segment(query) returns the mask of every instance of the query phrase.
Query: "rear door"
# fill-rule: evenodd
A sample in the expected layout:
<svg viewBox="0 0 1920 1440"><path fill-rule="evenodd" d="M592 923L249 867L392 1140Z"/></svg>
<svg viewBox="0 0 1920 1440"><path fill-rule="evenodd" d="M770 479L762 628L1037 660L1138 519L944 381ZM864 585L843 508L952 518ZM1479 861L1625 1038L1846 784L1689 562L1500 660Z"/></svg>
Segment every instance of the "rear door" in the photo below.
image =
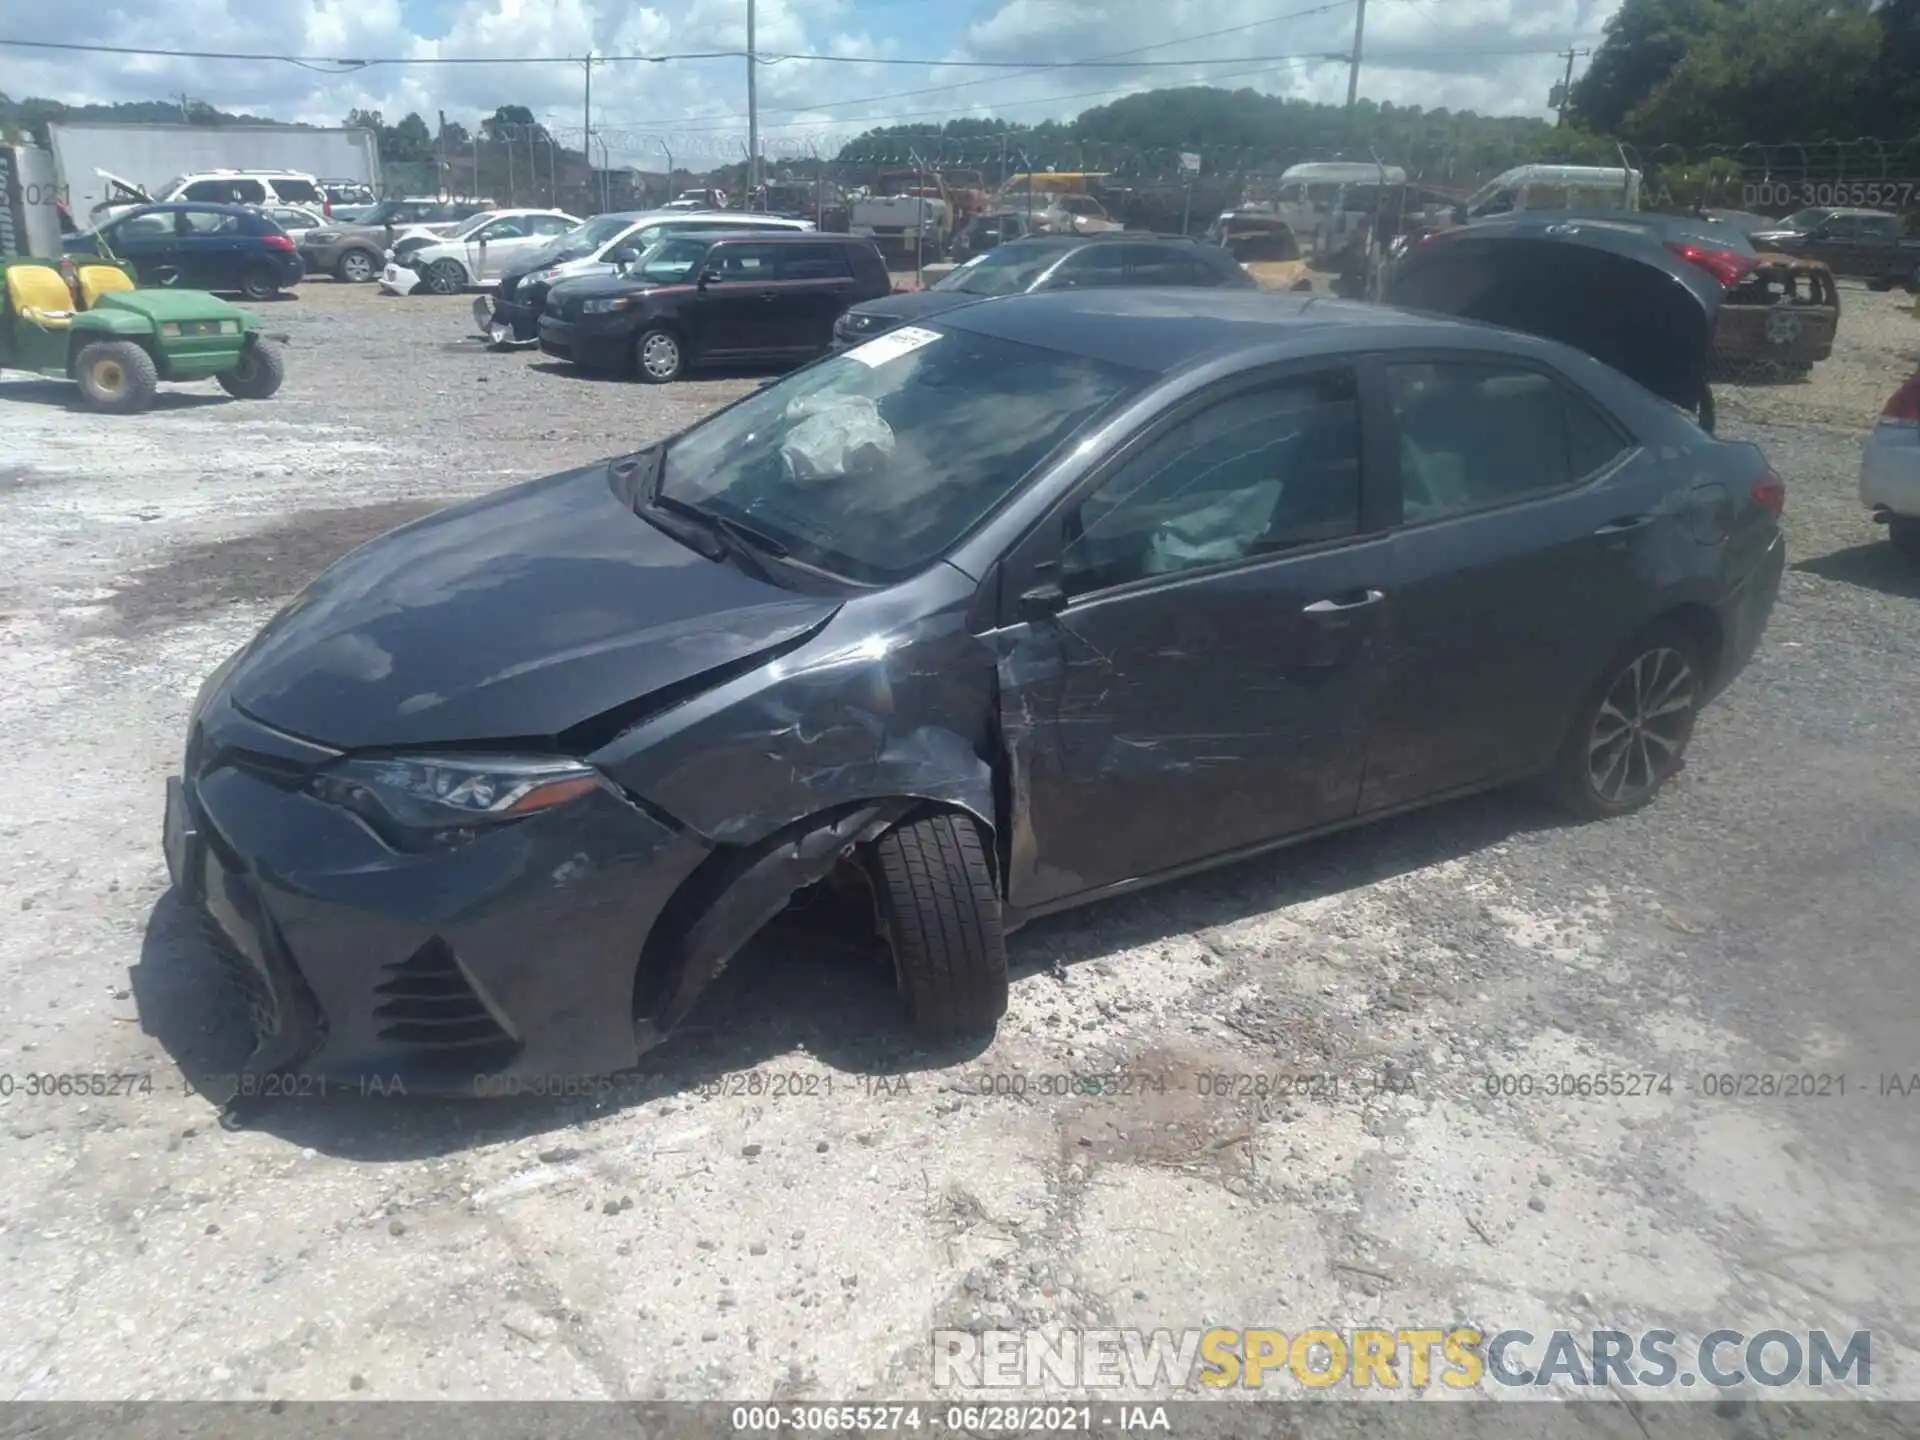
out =
<svg viewBox="0 0 1920 1440"><path fill-rule="evenodd" d="M1662 477L1634 465L1635 445L1625 431L1585 394L1550 370L1490 353L1401 352L1382 365L1401 515L1392 539L1391 606L1387 619L1388 683L1369 749L1360 810L1382 810L1537 771L1552 759L1578 698L1634 626L1646 592L1641 561L1648 546L1693 543Z"/></svg>
<svg viewBox="0 0 1920 1440"><path fill-rule="evenodd" d="M795 347L812 353L831 347L834 324L854 300L855 278L846 245L832 240L777 246L777 275L780 293L778 304L791 317ZM782 318L777 328L784 328L787 322Z"/></svg>
<svg viewBox="0 0 1920 1440"><path fill-rule="evenodd" d="M241 253L251 248L238 212L223 208L187 206L177 213L182 283L192 287L213 290L231 290L237 287L239 275L249 255Z"/></svg>

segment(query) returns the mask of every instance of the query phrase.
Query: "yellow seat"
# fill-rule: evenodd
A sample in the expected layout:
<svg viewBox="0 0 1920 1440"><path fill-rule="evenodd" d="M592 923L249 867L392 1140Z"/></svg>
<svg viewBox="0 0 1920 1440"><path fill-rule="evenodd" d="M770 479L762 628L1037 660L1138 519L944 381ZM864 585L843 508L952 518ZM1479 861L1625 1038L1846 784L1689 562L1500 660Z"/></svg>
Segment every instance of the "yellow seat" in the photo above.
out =
<svg viewBox="0 0 1920 1440"><path fill-rule="evenodd" d="M82 298L86 307L90 309L96 306L101 296L110 292L131 290L135 288L133 281L119 268L106 265L83 265L78 268L78 277Z"/></svg>
<svg viewBox="0 0 1920 1440"><path fill-rule="evenodd" d="M23 320L45 329L69 328L73 317L72 294L57 268L40 265L12 265L6 271L8 299L15 314Z"/></svg>

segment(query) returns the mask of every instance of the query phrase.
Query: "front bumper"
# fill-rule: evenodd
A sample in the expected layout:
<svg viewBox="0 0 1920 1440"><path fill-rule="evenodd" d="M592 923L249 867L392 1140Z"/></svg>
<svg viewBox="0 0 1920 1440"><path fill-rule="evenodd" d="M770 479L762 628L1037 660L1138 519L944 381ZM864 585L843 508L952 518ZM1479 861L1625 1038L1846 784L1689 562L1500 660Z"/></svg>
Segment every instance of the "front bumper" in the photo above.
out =
<svg viewBox="0 0 1920 1440"><path fill-rule="evenodd" d="M389 261L385 266L378 280L379 288L384 292L402 296L410 294L420 283L420 274L410 267Z"/></svg>
<svg viewBox="0 0 1920 1440"><path fill-rule="evenodd" d="M543 314L538 321L539 345L544 354L590 368L615 369L629 364L632 348L632 325L629 317L621 315L565 320Z"/></svg>
<svg viewBox="0 0 1920 1440"><path fill-rule="evenodd" d="M164 843L169 874L181 899L200 916L248 1003L257 1048L237 1081L244 1095L248 1078L301 1076L308 1085L269 1093L316 1094L379 1080L382 1093L473 1095L509 1093L522 1084L605 1076L634 1064L640 1051L633 1012L642 944L668 898L707 852L707 845L606 791L453 846L418 853L393 850L351 813L307 795L292 777L327 753L253 721L217 694L194 721L184 774L168 783Z"/></svg>
<svg viewBox="0 0 1920 1440"><path fill-rule="evenodd" d="M1899 517L1920 518L1920 425L1893 421L1881 421L1875 425L1863 445L1859 492L1862 503L1871 510L1884 510Z"/></svg>
<svg viewBox="0 0 1920 1440"><path fill-rule="evenodd" d="M494 333L496 329L506 330L506 339L522 343L537 341L540 313L538 309L493 295L481 295L474 300L473 310L476 326L482 337L499 344L502 338Z"/></svg>

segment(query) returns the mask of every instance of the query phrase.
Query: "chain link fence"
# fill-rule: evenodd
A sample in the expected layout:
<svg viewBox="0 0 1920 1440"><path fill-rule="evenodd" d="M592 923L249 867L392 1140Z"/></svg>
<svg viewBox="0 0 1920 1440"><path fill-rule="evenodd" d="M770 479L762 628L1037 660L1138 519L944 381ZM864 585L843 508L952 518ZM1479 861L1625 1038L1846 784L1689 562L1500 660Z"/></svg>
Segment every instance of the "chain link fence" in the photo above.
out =
<svg viewBox="0 0 1920 1440"><path fill-rule="evenodd" d="M494 126L437 147L433 158L385 165L382 193L492 200L501 206L550 206L581 215L661 205L687 189L724 188L731 203L809 214L828 224L842 223L849 195L892 184L990 194L1023 171L1098 174L1103 201L1115 218L1135 228L1170 230L1205 224L1210 212L1267 197L1289 165L1317 160L1374 162L1403 169L1412 181L1462 197L1504 170L1526 163L1629 164L1645 173L1644 202L1653 208L1717 207L1777 216L1808 206L1837 205L1889 209L1920 217L1920 135L1903 141L1860 138L1694 146L1671 142L1639 147L1563 132L1506 135L1441 122L1425 132L1375 142L1355 150L1292 153L1280 148L1184 144L1125 144L1022 131L974 136L821 134L763 139L761 168L767 191L751 201L744 193L748 142L743 129L638 130L597 125L586 148L579 127Z"/></svg>

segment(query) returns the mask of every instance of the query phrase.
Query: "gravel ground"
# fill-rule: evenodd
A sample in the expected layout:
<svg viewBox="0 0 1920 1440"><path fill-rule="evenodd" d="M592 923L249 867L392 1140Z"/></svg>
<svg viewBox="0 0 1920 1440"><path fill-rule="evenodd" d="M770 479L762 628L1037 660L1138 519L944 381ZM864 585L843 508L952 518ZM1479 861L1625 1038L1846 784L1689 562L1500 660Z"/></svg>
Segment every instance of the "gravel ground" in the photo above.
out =
<svg viewBox="0 0 1920 1440"><path fill-rule="evenodd" d="M1913 934L1920 925L1920 582L1897 565L1853 496L1858 436L1920 350L1920 326L1894 298L1849 290L1838 354L1806 384L1724 390L1725 432L1761 443L1789 484L1790 574L1762 654L1700 727L1688 771L1651 811L1613 824L1569 828L1510 794L1460 803L1030 927L1015 938L1012 1011L990 1048L963 1057L911 1049L882 978L827 948L767 936L614 1103L438 1105L375 1099L284 1107L233 1133L180 1077L231 1052L235 1022L166 887L158 843L162 794L199 678L335 554L441 503L650 441L758 382L748 375L658 389L572 376L534 356L487 354L468 337L467 303L313 283L270 315L293 336L288 388L268 405L183 388L138 420L87 416L57 384L0 381L0 509L12 561L0 578L1 899L0 1132L0 1395L9 1398L855 1398L929 1394L929 1329L942 1325L1570 1328L1873 1330L1873 1392L1920 1397L1920 1273L1912 1241L1920 1100L1884 1093L1880 1076L1918 1072ZM1490 1097L1486 1078L1572 1071L1669 1074L1671 1092L1632 1098ZM1844 1074L1847 1093L1810 1099L1707 1096L1704 1074ZM23 1077L52 1071L148 1074L150 1094L31 1099ZM1039 1077L1094 1070L1148 1077L1109 1097L1049 1095ZM1274 1078L1334 1076L1338 1096L1281 1093ZM1028 1077L1024 1096L973 1093L992 1075Z"/></svg>

